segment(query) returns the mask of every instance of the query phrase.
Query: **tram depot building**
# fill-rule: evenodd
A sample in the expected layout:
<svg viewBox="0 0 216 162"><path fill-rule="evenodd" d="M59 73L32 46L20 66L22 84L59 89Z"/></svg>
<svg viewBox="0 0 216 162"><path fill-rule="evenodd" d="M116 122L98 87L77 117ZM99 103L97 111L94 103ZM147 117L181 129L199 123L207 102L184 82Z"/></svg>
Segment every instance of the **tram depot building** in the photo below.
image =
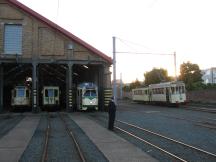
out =
<svg viewBox="0 0 216 162"><path fill-rule="evenodd" d="M33 112L37 112L43 108L42 101L42 90L44 86L58 86L60 90L60 109L64 109L70 111L74 110L76 106L76 86L83 82L93 82L98 86L99 110L103 110L106 103L106 90L111 90L111 75L109 68L112 63L112 59L87 43L49 20L26 6L15 0L0 0L0 112L9 110L11 105L12 89L18 85L27 85L31 87L30 96L31 94L31 108Z"/></svg>

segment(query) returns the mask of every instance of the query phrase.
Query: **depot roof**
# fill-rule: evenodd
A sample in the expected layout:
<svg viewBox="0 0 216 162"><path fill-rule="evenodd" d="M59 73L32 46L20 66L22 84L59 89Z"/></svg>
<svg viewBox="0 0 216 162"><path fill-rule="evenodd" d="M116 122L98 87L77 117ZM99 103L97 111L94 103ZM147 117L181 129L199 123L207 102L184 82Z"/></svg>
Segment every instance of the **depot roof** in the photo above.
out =
<svg viewBox="0 0 216 162"><path fill-rule="evenodd" d="M70 39L79 44L83 46L100 57L104 59L109 63L112 64L112 59L102 52L92 46L76 36L71 33L48 19L36 12L31 9L23 4L15 0L7 0L9 3L24 11L34 17L40 21L44 23L50 27L58 31Z"/></svg>

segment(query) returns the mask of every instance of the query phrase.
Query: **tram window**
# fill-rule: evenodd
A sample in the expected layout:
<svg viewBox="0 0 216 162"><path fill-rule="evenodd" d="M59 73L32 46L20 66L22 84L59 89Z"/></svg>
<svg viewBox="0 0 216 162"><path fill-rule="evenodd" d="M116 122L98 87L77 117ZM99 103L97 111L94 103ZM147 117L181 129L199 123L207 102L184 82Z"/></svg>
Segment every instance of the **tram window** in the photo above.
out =
<svg viewBox="0 0 216 162"><path fill-rule="evenodd" d="M176 93L179 93L179 87L176 87Z"/></svg>
<svg viewBox="0 0 216 162"><path fill-rule="evenodd" d="M17 96L20 97L24 97L25 93L25 92L24 88L19 88L21 89L17 89Z"/></svg>
<svg viewBox="0 0 216 162"><path fill-rule="evenodd" d="M91 96L95 97L96 95L96 90L91 90Z"/></svg>
<svg viewBox="0 0 216 162"><path fill-rule="evenodd" d="M175 94L175 88L173 87L171 87L172 94Z"/></svg>
<svg viewBox="0 0 216 162"><path fill-rule="evenodd" d="M160 88L160 94L163 94L163 88Z"/></svg>
<svg viewBox="0 0 216 162"><path fill-rule="evenodd" d="M48 89L48 97L53 97L54 95L54 90L52 89Z"/></svg>
<svg viewBox="0 0 216 162"><path fill-rule="evenodd" d="M90 96L90 90L86 90L86 92L84 94L85 97Z"/></svg>
<svg viewBox="0 0 216 162"><path fill-rule="evenodd" d="M134 95L137 95L137 91L134 91Z"/></svg>
<svg viewBox="0 0 216 162"><path fill-rule="evenodd" d="M58 90L56 89L55 88L54 93L55 97L58 97Z"/></svg>

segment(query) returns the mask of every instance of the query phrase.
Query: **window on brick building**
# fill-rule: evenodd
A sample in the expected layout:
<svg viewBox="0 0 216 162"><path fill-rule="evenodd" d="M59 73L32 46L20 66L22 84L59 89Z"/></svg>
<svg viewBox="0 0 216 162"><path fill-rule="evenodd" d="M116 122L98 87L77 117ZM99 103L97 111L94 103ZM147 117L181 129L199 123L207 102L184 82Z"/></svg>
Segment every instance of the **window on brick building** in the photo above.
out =
<svg viewBox="0 0 216 162"><path fill-rule="evenodd" d="M20 54L18 55L22 54L22 25L14 24L16 25L12 24L6 24L4 30L4 53L7 54Z"/></svg>

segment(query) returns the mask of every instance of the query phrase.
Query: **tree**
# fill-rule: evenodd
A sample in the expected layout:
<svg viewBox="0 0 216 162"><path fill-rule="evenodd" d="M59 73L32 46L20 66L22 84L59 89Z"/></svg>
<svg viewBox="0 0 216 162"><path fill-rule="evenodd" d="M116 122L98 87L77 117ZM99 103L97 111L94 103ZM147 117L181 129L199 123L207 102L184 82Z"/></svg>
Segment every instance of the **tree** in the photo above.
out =
<svg viewBox="0 0 216 162"><path fill-rule="evenodd" d="M154 69L148 72L144 73L145 81L144 80L145 85L154 84L166 81L170 81L171 79L171 77L168 77L168 73L167 70L160 68L161 69L153 68Z"/></svg>
<svg viewBox="0 0 216 162"><path fill-rule="evenodd" d="M137 78L136 81L131 83L130 85L130 89L139 88L141 85L141 83Z"/></svg>
<svg viewBox="0 0 216 162"><path fill-rule="evenodd" d="M202 77L201 70L200 70L198 65L197 64L193 64L189 62L185 63L184 63L180 65L180 74L179 79L183 81L186 85L186 88L189 90L191 90L198 87L196 86L199 85L199 87L202 83Z"/></svg>

